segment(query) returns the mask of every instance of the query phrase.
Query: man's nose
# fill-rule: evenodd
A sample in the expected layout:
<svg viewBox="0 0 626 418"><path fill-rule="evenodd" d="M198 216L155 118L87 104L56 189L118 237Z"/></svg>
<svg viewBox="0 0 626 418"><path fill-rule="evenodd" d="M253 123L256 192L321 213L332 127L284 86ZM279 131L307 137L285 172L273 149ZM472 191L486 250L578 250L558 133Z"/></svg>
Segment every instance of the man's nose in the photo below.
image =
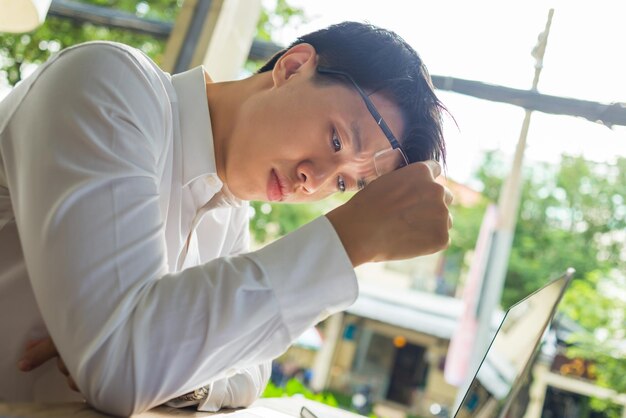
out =
<svg viewBox="0 0 626 418"><path fill-rule="evenodd" d="M314 163L311 161L304 161L297 165L297 171L298 181L306 194L313 194L326 187L333 173L333 171L329 164L323 164Z"/></svg>

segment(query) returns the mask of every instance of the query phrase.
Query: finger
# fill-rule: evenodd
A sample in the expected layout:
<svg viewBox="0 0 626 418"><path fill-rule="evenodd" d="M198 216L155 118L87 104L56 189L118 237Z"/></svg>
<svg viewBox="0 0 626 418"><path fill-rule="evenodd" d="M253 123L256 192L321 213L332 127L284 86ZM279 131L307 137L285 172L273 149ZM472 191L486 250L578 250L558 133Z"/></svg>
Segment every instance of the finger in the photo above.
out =
<svg viewBox="0 0 626 418"><path fill-rule="evenodd" d="M423 162L430 170L433 176L433 178L437 178L441 173L441 167L439 163L437 161L433 160L428 160Z"/></svg>
<svg viewBox="0 0 626 418"><path fill-rule="evenodd" d="M449 213L448 216L448 229L451 229L453 225L453 218L452 214Z"/></svg>
<svg viewBox="0 0 626 418"><path fill-rule="evenodd" d="M451 205L454 199L454 196L451 191L447 188L445 188L444 191L444 200L447 206Z"/></svg>
<svg viewBox="0 0 626 418"><path fill-rule="evenodd" d="M18 363L18 368L23 371L29 371L39 366L58 355L56 348L51 338L46 338L37 344L27 349Z"/></svg>
<svg viewBox="0 0 626 418"><path fill-rule="evenodd" d="M64 362L60 356L58 356L57 359L57 366L58 368L64 375L69 377L69 372Z"/></svg>
<svg viewBox="0 0 626 418"><path fill-rule="evenodd" d="M48 338L48 337L44 338L30 340L28 341L25 346L25 350L28 350L37 345Z"/></svg>

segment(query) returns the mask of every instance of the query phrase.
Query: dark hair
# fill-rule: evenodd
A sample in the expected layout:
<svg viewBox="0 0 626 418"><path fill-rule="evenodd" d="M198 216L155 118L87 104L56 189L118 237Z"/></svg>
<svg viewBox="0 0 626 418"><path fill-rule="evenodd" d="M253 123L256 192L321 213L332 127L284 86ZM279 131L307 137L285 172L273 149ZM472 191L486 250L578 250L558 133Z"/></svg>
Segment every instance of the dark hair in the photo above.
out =
<svg viewBox="0 0 626 418"><path fill-rule="evenodd" d="M318 65L346 72L369 94L379 91L401 107L406 125L405 138L398 138L411 162L433 159L445 164L446 150L442 129L442 113L448 111L435 94L431 79L426 67L415 50L394 32L369 24L354 22L344 22L298 37L289 47L278 52L264 65L257 71L260 73L272 70L277 61L289 48L302 43L312 44L319 56ZM338 82L349 83L343 77L339 78L332 77ZM318 78L323 77L327 79L331 77L318 74Z"/></svg>

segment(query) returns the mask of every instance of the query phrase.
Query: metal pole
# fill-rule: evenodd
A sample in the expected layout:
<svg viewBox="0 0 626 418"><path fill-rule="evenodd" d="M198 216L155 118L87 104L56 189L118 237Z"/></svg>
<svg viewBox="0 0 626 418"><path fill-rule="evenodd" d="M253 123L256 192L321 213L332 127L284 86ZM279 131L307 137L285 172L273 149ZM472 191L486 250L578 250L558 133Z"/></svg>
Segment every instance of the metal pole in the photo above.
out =
<svg viewBox="0 0 626 418"><path fill-rule="evenodd" d="M454 92L477 98L495 102L506 103L532 110L550 114L581 117L595 123L601 123L610 129L613 125L626 126L626 103L621 102L606 103L542 94L536 91L518 89L471 80L462 79L448 76L431 75L432 82L436 89Z"/></svg>
<svg viewBox="0 0 626 418"><path fill-rule="evenodd" d="M510 173L502 188L498 204L498 220L495 229L478 305L478 327L474 347L468 347L472 352L471 361L469 369L473 373L468 373L463 386L459 388L455 402L457 408L462 401L462 397L469 387L478 368L493 335L491 328L493 314L501 299L502 291L506 275L514 234L521 194L523 153L524 154L532 110L526 110ZM545 29L539 36L538 43L531 53L536 59L532 90L536 91L541 71L543 67L543 60L554 10L550 9Z"/></svg>

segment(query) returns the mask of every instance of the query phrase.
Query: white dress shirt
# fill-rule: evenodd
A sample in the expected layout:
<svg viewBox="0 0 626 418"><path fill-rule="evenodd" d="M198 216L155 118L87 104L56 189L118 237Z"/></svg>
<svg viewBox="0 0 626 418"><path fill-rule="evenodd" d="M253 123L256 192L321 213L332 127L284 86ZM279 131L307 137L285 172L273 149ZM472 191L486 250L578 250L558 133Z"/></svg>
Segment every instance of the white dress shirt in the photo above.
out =
<svg viewBox="0 0 626 418"><path fill-rule="evenodd" d="M27 340L50 335L86 400L98 409L121 416L141 411L206 386L209 392L200 406L207 410L249 404L261 393L269 376L269 361L283 353L294 339L319 320L352 304L358 292L353 268L331 224L324 216L260 250L248 254L248 205L232 197L217 176L203 68L199 67L174 77L162 71L140 51L120 44L97 42L66 49L38 68L35 73L17 86L0 104L0 401L50 401L70 399L70 391L53 361L27 374L16 369Z"/></svg>

